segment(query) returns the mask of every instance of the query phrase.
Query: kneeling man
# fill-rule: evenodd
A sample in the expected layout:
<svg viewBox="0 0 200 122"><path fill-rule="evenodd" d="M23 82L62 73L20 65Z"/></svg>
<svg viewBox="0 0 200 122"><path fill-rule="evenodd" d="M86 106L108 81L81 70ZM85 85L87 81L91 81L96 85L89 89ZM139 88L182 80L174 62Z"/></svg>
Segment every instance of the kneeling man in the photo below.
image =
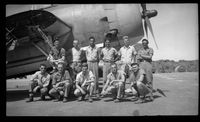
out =
<svg viewBox="0 0 200 122"><path fill-rule="evenodd" d="M57 101L61 100L61 97L65 97L63 98L63 102L67 102L68 101L67 97L68 99L70 88L71 90L72 81L70 75L68 71L64 69L64 64L62 63L58 63L58 68L57 66L58 71L59 72L57 72L53 75L52 82L53 87L49 92L50 95L56 98L54 101L55 102L59 102Z"/></svg>
<svg viewBox="0 0 200 122"><path fill-rule="evenodd" d="M88 70L88 65L87 63L83 63L82 66L82 70L76 77L76 90L74 92L75 96L79 97L78 100L79 101L84 100L85 96L88 95L89 95L89 102L92 102L93 101L91 97L94 89L95 83L94 84L95 77L92 72Z"/></svg>
<svg viewBox="0 0 200 122"><path fill-rule="evenodd" d="M145 101L145 96L149 94L150 96L150 100L152 101L154 100L152 92L153 92L152 89L153 91L152 86L151 88L149 84L150 84L147 80L145 71L144 70L139 68L139 64L137 63L132 63L131 65L132 69L131 69L132 71L130 77L131 87L131 88L134 93L134 89L133 91L134 88L136 92L137 90L137 97L139 101L137 102L140 103ZM140 96L143 96L143 99L140 98Z"/></svg>
<svg viewBox="0 0 200 122"><path fill-rule="evenodd" d="M48 92L48 88L50 80L50 76L46 71L46 66L45 64L41 64L40 67L40 71L37 71L33 76L31 80L30 88L29 93L29 100L25 102L32 102L33 100L33 93L40 92L41 94L41 99L39 100L45 100L45 94L46 96Z"/></svg>
<svg viewBox="0 0 200 122"><path fill-rule="evenodd" d="M121 98L124 88L125 77L125 73L122 71L117 69L117 64L113 63L111 66L111 73L109 73L107 77L107 81L101 93L103 96L110 92L114 95L113 101L114 100L116 102L120 102Z"/></svg>

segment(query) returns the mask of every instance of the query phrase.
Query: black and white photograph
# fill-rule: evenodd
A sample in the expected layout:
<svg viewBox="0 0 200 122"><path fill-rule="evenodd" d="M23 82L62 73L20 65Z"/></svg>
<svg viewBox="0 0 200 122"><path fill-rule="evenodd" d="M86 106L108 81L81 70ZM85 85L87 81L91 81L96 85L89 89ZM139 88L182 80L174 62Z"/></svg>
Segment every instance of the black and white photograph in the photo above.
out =
<svg viewBox="0 0 200 122"><path fill-rule="evenodd" d="M199 78L198 74L199 70L199 44L198 3L127 3L65 4L50 4L5 4L6 37L6 116L83 116L182 116L184 115L195 116L199 115Z"/></svg>

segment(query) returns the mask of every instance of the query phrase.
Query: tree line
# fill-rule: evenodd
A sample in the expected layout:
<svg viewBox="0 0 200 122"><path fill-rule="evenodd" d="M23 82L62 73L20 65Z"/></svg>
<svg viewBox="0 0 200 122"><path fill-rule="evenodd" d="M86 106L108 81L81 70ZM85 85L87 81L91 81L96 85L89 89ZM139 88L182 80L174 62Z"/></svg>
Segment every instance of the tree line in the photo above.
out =
<svg viewBox="0 0 200 122"><path fill-rule="evenodd" d="M179 72L197 72L199 71L199 67L198 60L189 60L191 61L184 60L180 60L176 62L177 61L171 60L156 60L158 61L154 61L152 62L153 68L153 72L156 73L164 73Z"/></svg>

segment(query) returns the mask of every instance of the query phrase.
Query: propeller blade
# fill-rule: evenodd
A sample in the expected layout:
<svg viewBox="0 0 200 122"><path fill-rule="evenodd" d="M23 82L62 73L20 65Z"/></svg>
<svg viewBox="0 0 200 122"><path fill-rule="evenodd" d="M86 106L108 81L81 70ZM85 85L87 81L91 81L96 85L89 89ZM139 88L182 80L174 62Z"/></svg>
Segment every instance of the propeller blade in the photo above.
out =
<svg viewBox="0 0 200 122"><path fill-rule="evenodd" d="M146 4L141 4L141 6L144 12L145 10L146 12Z"/></svg>
<svg viewBox="0 0 200 122"><path fill-rule="evenodd" d="M145 23L146 22L152 35L157 48L158 50L158 48L154 35L152 27L148 17L146 15L145 19Z"/></svg>
<svg viewBox="0 0 200 122"><path fill-rule="evenodd" d="M143 10L142 13L144 14L142 15L145 19L146 13L147 10L146 9L146 4L141 4L141 6ZM148 40L148 35L147 24L144 18L144 28L146 33L146 37Z"/></svg>
<svg viewBox="0 0 200 122"><path fill-rule="evenodd" d="M144 25L145 29L144 27L146 34L148 40L148 34L147 25L146 21L144 21Z"/></svg>

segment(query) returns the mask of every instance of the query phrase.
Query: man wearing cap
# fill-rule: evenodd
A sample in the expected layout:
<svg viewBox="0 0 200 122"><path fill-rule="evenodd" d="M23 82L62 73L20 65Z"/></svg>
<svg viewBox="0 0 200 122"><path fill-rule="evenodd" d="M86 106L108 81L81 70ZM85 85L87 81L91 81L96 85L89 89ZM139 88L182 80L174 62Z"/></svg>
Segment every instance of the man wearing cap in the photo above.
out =
<svg viewBox="0 0 200 122"><path fill-rule="evenodd" d="M121 66L121 70L128 74L125 75L129 75L129 72L130 66L131 68L130 64L136 62L136 58L135 58L137 53L134 47L132 46L130 46L130 42L129 41L128 36L124 36L123 38L124 42L124 46L120 48L119 53L119 59L121 59L120 62ZM125 67L128 66L128 70L126 71L125 72Z"/></svg>
<svg viewBox="0 0 200 122"><path fill-rule="evenodd" d="M56 72L57 70L57 66L59 62L61 62L65 64L66 63L65 56L65 49L60 47L62 46L59 45L59 40L56 36L54 39L54 43L52 44L54 44L52 48L49 53L49 57L48 55L47 59L52 66L53 68L53 72L52 70L51 74Z"/></svg>
<svg viewBox="0 0 200 122"><path fill-rule="evenodd" d="M118 70L117 65L118 64L114 63L112 64L111 65L111 72L109 73L107 77L107 81L102 90L101 95L103 95L103 96L109 93L110 91L114 96L113 98L114 102L120 102L121 99L124 86L125 79L124 72L120 70Z"/></svg>
<svg viewBox="0 0 200 122"><path fill-rule="evenodd" d="M91 37L89 38L90 44L86 49L86 55L88 67L88 70L92 71L92 72L95 76L95 82L94 93L96 93L96 96L99 97L99 93L98 82L99 79L98 74L98 67L99 57L99 53L98 49L95 44L95 38L93 37Z"/></svg>
<svg viewBox="0 0 200 122"><path fill-rule="evenodd" d="M149 84L146 78L146 74L144 70L140 68L139 69L139 64L137 63L132 63L131 66L131 73L129 79L129 80L131 83L131 89L134 94L134 91L137 91L136 100L138 100L137 103L140 103L145 101L145 96L149 94L150 96L150 100L152 101L154 100L152 90L150 86L149 88ZM139 97L143 96L143 99Z"/></svg>
<svg viewBox="0 0 200 122"><path fill-rule="evenodd" d="M60 62L59 64L58 62L58 71L53 75L52 82L53 87L49 92L49 94L55 98L57 98L53 101L55 102L59 102L57 101L61 100L61 97L65 97L63 98L63 102L67 102L68 100L70 89L72 85L72 81L68 71L64 69L64 64Z"/></svg>
<svg viewBox="0 0 200 122"><path fill-rule="evenodd" d="M105 84L107 80L107 76L110 72L110 66L112 62L113 64L116 60L117 53L116 49L110 46L110 40L107 38L105 38L105 46L101 51L100 55L100 59L102 59L104 64L103 67L103 81Z"/></svg>
<svg viewBox="0 0 200 122"><path fill-rule="evenodd" d="M41 97L40 100L45 100L45 96L48 92L48 89L50 80L50 76L46 71L46 65L44 64L40 64L40 71L38 71L32 76L31 81L29 93L29 100L26 102L31 102L33 101L33 97L34 93L39 92L41 93Z"/></svg>
<svg viewBox="0 0 200 122"><path fill-rule="evenodd" d="M74 92L75 96L79 97L78 100L79 101L84 100L86 95L89 95L89 102L93 102L92 96L95 84L94 82L95 78L95 77L92 72L93 71L88 70L88 66L87 63L83 63L82 66L82 71L77 75L76 80L76 90Z"/></svg>
<svg viewBox="0 0 200 122"><path fill-rule="evenodd" d="M152 66L151 61L152 63L152 57L154 52L153 49L148 46L148 42L149 43L147 39L143 39L142 42L142 46L143 46L138 52L138 61L140 64L140 68L144 69L144 70L146 74L147 81L149 82L153 89L153 77L152 70Z"/></svg>

